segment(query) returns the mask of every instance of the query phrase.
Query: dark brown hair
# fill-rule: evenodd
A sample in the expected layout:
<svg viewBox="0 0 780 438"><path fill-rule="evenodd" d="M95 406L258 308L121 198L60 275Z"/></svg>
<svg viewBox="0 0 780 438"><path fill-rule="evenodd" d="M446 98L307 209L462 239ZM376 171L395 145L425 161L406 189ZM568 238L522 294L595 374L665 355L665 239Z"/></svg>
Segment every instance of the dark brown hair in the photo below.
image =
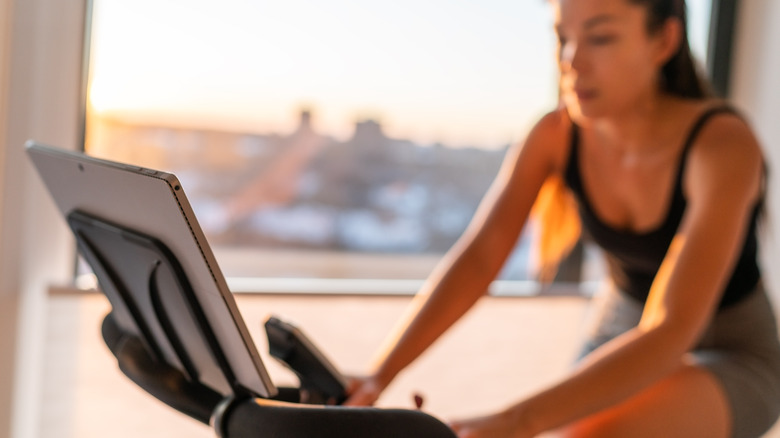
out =
<svg viewBox="0 0 780 438"><path fill-rule="evenodd" d="M710 87L698 69L693 57L688 40L687 29L687 11L685 0L627 0L632 4L644 6L647 12L647 28L649 33L657 32L671 19L678 19L681 25L682 37L677 51L662 68L662 80L661 87L665 92L681 97L699 99L711 96Z"/></svg>

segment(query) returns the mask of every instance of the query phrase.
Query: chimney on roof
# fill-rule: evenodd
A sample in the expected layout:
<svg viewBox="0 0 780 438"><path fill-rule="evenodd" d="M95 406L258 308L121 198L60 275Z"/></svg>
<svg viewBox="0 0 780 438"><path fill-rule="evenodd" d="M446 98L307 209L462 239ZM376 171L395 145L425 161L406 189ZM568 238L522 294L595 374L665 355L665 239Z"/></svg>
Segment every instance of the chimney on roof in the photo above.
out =
<svg viewBox="0 0 780 438"><path fill-rule="evenodd" d="M299 124L299 130L311 130L311 119L312 117L310 109L304 109L300 111Z"/></svg>

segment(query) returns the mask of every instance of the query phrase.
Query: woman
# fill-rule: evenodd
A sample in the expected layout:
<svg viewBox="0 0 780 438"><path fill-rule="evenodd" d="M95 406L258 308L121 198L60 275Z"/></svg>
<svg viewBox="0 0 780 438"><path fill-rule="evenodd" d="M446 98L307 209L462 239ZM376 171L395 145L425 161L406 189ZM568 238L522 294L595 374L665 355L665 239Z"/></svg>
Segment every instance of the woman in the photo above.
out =
<svg viewBox="0 0 780 438"><path fill-rule="evenodd" d="M348 405L372 404L390 381L472 306L501 268L536 201L544 184L563 180L575 197L583 228L606 252L612 284L595 302L601 303L591 339L586 344L586 355L566 379L495 414L451 424L459 437L531 437L553 429L565 436L608 437L757 437L772 425L780 412L780 351L774 318L761 283L756 258L756 223L764 188L763 160L759 145L747 125L726 104L708 98L695 70L685 34L684 0L558 0L555 4L563 107L541 119L521 146L508 154L505 165L465 234L452 249L415 299L413 311L381 352L371 375L354 381Z"/></svg>

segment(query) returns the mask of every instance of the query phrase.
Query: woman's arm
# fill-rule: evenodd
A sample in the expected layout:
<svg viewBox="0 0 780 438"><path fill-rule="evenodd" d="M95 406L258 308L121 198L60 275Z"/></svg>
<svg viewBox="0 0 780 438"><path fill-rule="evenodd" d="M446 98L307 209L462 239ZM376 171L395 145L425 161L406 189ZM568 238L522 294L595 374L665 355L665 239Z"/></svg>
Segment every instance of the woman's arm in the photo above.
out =
<svg viewBox="0 0 780 438"><path fill-rule="evenodd" d="M733 116L719 116L704 129L689 157L684 184L688 205L680 230L671 245L653 285L639 325L596 351L565 381L507 410L512 419L536 432L553 429L621 402L680 367L684 355L694 346L711 320L742 246L754 206L760 193L762 162L760 148L745 124Z"/></svg>
<svg viewBox="0 0 780 438"><path fill-rule="evenodd" d="M544 117L531 132L523 144L510 149L498 175L479 207L467 230L442 260L418 293L406 313L377 356L371 372L374 388L373 393L355 394L346 404L370 404L395 376L422 353L443 333L459 319L486 291L515 245L541 185L560 163L565 143L565 125L569 123L560 111Z"/></svg>

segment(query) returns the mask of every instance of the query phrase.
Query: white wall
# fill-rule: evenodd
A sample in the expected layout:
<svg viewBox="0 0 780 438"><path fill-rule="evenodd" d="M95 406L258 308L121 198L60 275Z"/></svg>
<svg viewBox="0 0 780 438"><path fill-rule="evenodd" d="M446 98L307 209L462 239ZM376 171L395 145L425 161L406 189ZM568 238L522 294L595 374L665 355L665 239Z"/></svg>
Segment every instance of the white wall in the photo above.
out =
<svg viewBox="0 0 780 438"><path fill-rule="evenodd" d="M773 0L747 0L741 3L737 24L732 82L732 95L735 102L746 114L751 121L763 145L770 168L770 183L768 201L768 210L771 221L767 234L762 241L762 260L766 282L775 298L775 303L780 304L780 245L780 84L778 80L780 72L780 25L780 2Z"/></svg>
<svg viewBox="0 0 780 438"><path fill-rule="evenodd" d="M31 138L69 148L76 147L79 135L80 82L85 10L83 0L0 0L0 437L35 438L37 425L36 406L39 402L42 339L45 327L46 288L49 283L68 280L73 258L67 232L27 160L23 148L26 139Z"/></svg>

